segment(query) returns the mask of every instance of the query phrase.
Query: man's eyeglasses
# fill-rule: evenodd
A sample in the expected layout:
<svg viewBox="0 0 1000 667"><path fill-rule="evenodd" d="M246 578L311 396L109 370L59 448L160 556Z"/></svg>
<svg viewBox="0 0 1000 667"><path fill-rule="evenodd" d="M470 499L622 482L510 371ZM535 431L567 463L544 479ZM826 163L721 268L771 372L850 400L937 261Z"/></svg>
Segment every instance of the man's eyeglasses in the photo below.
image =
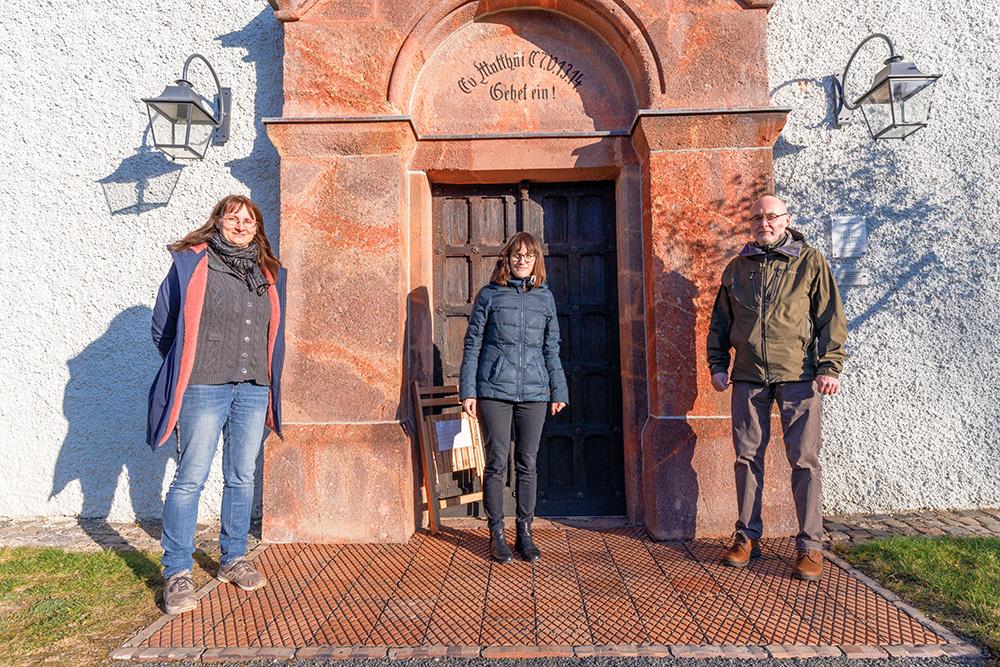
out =
<svg viewBox="0 0 1000 667"><path fill-rule="evenodd" d="M240 218L233 216L224 216L220 218L224 225L230 226L234 226L241 221L245 227L250 228L256 227L257 221L251 218Z"/></svg>
<svg viewBox="0 0 1000 667"><path fill-rule="evenodd" d="M530 262L535 260L535 254L521 254L517 254L511 255L511 260L516 262L520 262L522 261L526 262Z"/></svg>
<svg viewBox="0 0 1000 667"><path fill-rule="evenodd" d="M777 214L772 213L754 216L749 218L749 222L753 224L759 224L765 220L772 222L784 216L788 215L788 212Z"/></svg>

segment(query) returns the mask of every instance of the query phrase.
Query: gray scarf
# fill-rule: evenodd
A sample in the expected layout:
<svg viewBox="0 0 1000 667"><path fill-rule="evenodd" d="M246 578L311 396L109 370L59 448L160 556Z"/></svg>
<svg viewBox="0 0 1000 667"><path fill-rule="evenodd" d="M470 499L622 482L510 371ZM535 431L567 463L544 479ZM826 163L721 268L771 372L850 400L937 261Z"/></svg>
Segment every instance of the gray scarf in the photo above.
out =
<svg viewBox="0 0 1000 667"><path fill-rule="evenodd" d="M258 249L256 243L252 242L244 247L235 246L228 241L217 231L209 240L209 244L226 266L245 282L249 291L262 295L267 291L269 284L258 265Z"/></svg>

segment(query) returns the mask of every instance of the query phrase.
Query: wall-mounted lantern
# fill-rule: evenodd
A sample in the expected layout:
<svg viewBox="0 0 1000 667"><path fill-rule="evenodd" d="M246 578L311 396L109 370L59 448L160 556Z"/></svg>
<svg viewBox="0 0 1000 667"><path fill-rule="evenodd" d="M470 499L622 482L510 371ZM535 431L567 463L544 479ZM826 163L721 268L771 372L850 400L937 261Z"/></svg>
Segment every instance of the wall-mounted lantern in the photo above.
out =
<svg viewBox="0 0 1000 667"><path fill-rule="evenodd" d="M154 146L173 159L203 159L214 134L216 144L225 144L229 137L231 89L222 87L215 71L207 59L199 54L193 54L185 61L181 77L172 85L168 85L158 97L143 99L147 106ZM189 66L195 58L203 60L216 83L218 94L217 108L213 111L207 100L196 92L187 78Z"/></svg>
<svg viewBox="0 0 1000 667"><path fill-rule="evenodd" d="M834 90L838 127L850 122L854 111L860 107L873 139L902 139L927 126L931 107L931 87L941 75L925 75L911 62L903 62L903 56L897 55L892 42L886 35L877 33L869 36L853 52L842 75L834 78ZM847 99L845 89L848 72L854 59L864 46L873 39L883 39L889 47L890 56L884 63L885 67L876 74L872 86L853 102Z"/></svg>

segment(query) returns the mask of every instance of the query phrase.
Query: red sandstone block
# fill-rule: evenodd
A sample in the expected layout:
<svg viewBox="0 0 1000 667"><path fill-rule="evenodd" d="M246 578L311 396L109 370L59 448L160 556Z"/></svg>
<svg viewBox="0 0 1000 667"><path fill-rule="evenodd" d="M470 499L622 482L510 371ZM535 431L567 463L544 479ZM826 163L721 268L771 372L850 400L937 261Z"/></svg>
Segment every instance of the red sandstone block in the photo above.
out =
<svg viewBox="0 0 1000 667"><path fill-rule="evenodd" d="M429 658L436 657L444 657L448 656L448 646L440 645L434 645L431 646L392 647L388 649L387 657L391 659Z"/></svg>
<svg viewBox="0 0 1000 667"><path fill-rule="evenodd" d="M890 645L884 647L889 654L894 657L940 657L945 655L944 648L940 645Z"/></svg>
<svg viewBox="0 0 1000 667"><path fill-rule="evenodd" d="M882 648L878 646L862 645L841 645L840 648L844 653L847 658L858 659L879 659L888 657L888 653Z"/></svg>
<svg viewBox="0 0 1000 667"><path fill-rule="evenodd" d="M197 660L201 655L204 649L200 648L168 647L157 647L153 648L145 648L134 655L133 659L141 663L151 662L174 661L188 660L191 661Z"/></svg>
<svg viewBox="0 0 1000 667"><path fill-rule="evenodd" d="M671 652L675 658L719 658L724 656L723 652L720 646L712 646L708 645L698 646L688 646L680 645L671 647Z"/></svg>
<svg viewBox="0 0 1000 667"><path fill-rule="evenodd" d="M723 645L719 647L724 657L736 659L765 659L769 657L768 653L763 647L757 646L729 645Z"/></svg>
<svg viewBox="0 0 1000 667"><path fill-rule="evenodd" d="M970 644L946 644L941 646L945 655L953 657L981 657L984 653L980 647Z"/></svg>
<svg viewBox="0 0 1000 667"><path fill-rule="evenodd" d="M571 654L577 657L611 657L615 658L626 657L638 657L640 654L640 646L635 644L608 644L610 645L577 646Z"/></svg>
<svg viewBox="0 0 1000 667"><path fill-rule="evenodd" d="M768 645L766 648L772 657L778 659L790 659L820 657L840 657L842 653L838 646L810 646L788 645Z"/></svg>
<svg viewBox="0 0 1000 667"><path fill-rule="evenodd" d="M109 655L109 659L115 661L131 661L133 658L140 650L132 647L126 648L117 648L111 651Z"/></svg>
<svg viewBox="0 0 1000 667"><path fill-rule="evenodd" d="M313 659L326 659L330 660L337 659L351 659L351 655L352 647L330 646L320 646L316 647L304 647L297 650L295 655L296 659L302 660Z"/></svg>
<svg viewBox="0 0 1000 667"><path fill-rule="evenodd" d="M640 645L638 648L638 655L641 657L647 657L662 658L671 657L670 647L666 645Z"/></svg>
<svg viewBox="0 0 1000 667"><path fill-rule="evenodd" d="M258 649L256 656L258 658L266 658L284 660L295 658L295 648L277 647L262 647Z"/></svg>
<svg viewBox="0 0 1000 667"><path fill-rule="evenodd" d="M204 663L244 662L256 659L259 649L254 647L227 647L223 648L215 648L207 649L202 653L201 660Z"/></svg>
<svg viewBox="0 0 1000 667"><path fill-rule="evenodd" d="M375 659L388 657L389 646L324 646L322 647L305 647L297 650L294 657L301 660L312 659L342 660L360 658L371 658Z"/></svg>
<svg viewBox="0 0 1000 667"><path fill-rule="evenodd" d="M522 659L568 657L574 657L573 648L568 646L557 646L543 645L541 646L489 646L482 649L482 657L492 659Z"/></svg>

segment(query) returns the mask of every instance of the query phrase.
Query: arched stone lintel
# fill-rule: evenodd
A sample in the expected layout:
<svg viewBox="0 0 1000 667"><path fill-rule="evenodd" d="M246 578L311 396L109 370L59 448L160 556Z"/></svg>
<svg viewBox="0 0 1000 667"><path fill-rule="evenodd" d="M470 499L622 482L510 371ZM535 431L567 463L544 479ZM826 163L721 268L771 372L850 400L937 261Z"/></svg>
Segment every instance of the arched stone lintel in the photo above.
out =
<svg viewBox="0 0 1000 667"><path fill-rule="evenodd" d="M321 0L268 0L269 4L275 12L276 19L282 22L293 22L299 20ZM777 0L735 0L743 7L749 9L770 9L776 4Z"/></svg>
<svg viewBox="0 0 1000 667"><path fill-rule="evenodd" d="M388 101L401 111L408 112L418 75L428 56L449 35L476 18L504 11L532 9L553 11L575 20L597 33L621 59L630 75L636 98L640 106L648 106L665 89L661 69L651 42L629 12L624 11L617 0L441 0L419 20L404 41L393 64L387 95ZM475 9L470 13L468 5L472 5Z"/></svg>
<svg viewBox="0 0 1000 667"><path fill-rule="evenodd" d="M747 9L761 9L770 10L777 2L777 0L736 0L743 7Z"/></svg>
<svg viewBox="0 0 1000 667"><path fill-rule="evenodd" d="M275 12L276 19L283 23L288 22L294 22L299 20L314 6L320 2L320 0L268 0L269 4Z"/></svg>

